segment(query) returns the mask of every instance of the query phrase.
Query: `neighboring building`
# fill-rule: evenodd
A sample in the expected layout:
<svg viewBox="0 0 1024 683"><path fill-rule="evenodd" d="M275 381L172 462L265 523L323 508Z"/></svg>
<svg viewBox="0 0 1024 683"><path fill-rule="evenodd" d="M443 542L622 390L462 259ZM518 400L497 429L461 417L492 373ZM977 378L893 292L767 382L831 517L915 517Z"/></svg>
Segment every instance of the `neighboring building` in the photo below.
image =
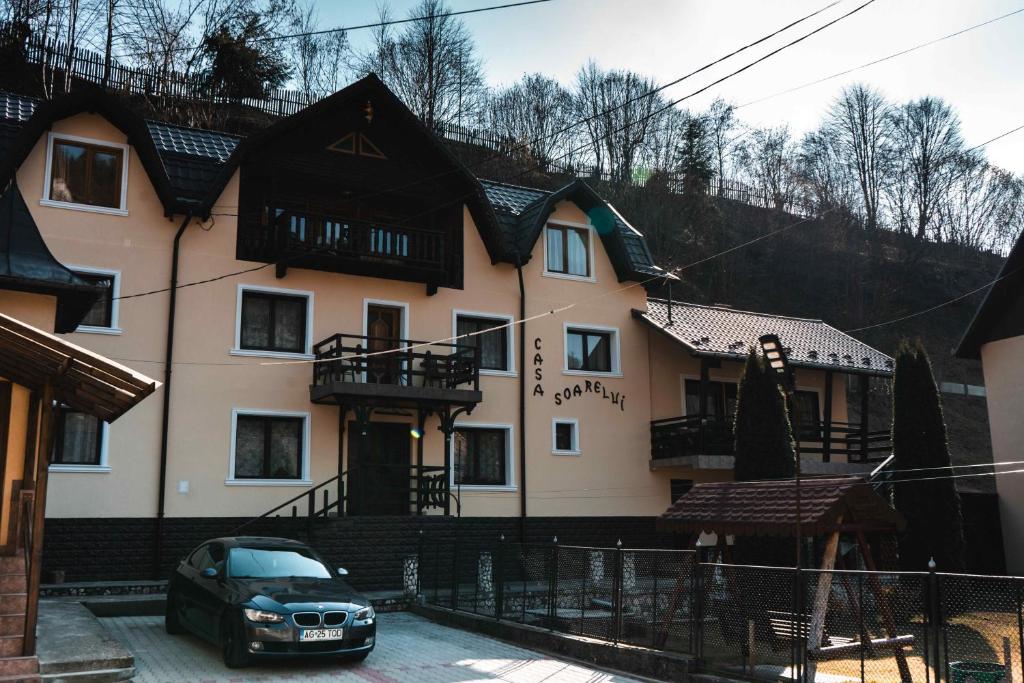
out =
<svg viewBox="0 0 1024 683"><path fill-rule="evenodd" d="M477 179L375 77L371 76L248 138L142 120L101 94L74 95L46 103L0 92L0 185L13 205L22 205L58 260L105 293L70 339L166 380L161 395L113 426L65 418L54 458L49 515L63 531L48 557L56 568L69 547L99 533L120 534L139 553L149 553L167 518L196 520L176 538L203 533L200 520L252 517L307 491L296 510L378 518L449 514L491 519L620 520L600 525L611 543L627 518L652 523L689 480L729 479L731 462L690 457L722 454L721 448L695 453L692 435L681 439L680 451L668 451L658 419L686 415L692 429L693 387L684 380L704 376L703 412L725 416L742 355L761 333L775 331L794 348L801 386L818 392L800 399L807 442L823 441L821 410L833 419L824 458L832 469L863 470L874 451L847 418L844 376L889 374L892 360L819 322L732 312L745 325L728 330L710 314L678 328L691 312L723 310L678 304L648 301L644 285L675 278L655 265L642 235L582 181L551 192ZM23 307L15 293L0 291L0 311L16 306L39 325L52 321L55 311ZM729 338L718 355L687 344L723 334Z"/></svg>
<svg viewBox="0 0 1024 683"><path fill-rule="evenodd" d="M986 295L956 350L956 357L982 360L994 463L1018 466L1003 468L995 477L1002 525L1007 571L1012 574L1024 574L1024 548L1019 541L1024 535L1024 479L1016 471L1023 459L1020 445L1024 442L1024 234L1016 242L995 283Z"/></svg>

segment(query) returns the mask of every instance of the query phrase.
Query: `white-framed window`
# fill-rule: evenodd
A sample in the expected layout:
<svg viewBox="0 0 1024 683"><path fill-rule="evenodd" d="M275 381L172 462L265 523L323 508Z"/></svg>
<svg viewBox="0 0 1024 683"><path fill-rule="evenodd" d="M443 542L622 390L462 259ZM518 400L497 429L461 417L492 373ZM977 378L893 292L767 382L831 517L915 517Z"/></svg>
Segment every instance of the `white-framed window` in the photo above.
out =
<svg viewBox="0 0 1024 683"><path fill-rule="evenodd" d="M60 408L55 423L54 444L50 470L57 472L109 472L108 456L109 444L109 425L103 421L94 416L67 408Z"/></svg>
<svg viewBox="0 0 1024 683"><path fill-rule="evenodd" d="M594 231L592 225L560 221L549 221L544 228L544 276L579 280L591 282L596 281L594 270Z"/></svg>
<svg viewBox="0 0 1024 683"><path fill-rule="evenodd" d="M48 139L43 194L40 205L127 216L127 190L129 147L125 144L50 132Z"/></svg>
<svg viewBox="0 0 1024 683"><path fill-rule="evenodd" d="M457 424L451 440L451 486L465 489L503 491L515 490L513 428L512 424L475 423Z"/></svg>
<svg viewBox="0 0 1024 683"><path fill-rule="evenodd" d="M239 284L237 291L234 346L231 351L232 355L312 359L313 292Z"/></svg>
<svg viewBox="0 0 1024 683"><path fill-rule="evenodd" d="M453 310L453 318L452 337L459 337L468 334L482 332L473 336L458 339L455 344L479 347L481 351L481 364L480 375L515 376L514 351L514 327L508 325L515 320L511 315L459 310ZM501 327L491 331L481 332L496 327Z"/></svg>
<svg viewBox="0 0 1024 683"><path fill-rule="evenodd" d="M552 453L558 455L580 455L579 434L579 423L577 418L552 418Z"/></svg>
<svg viewBox="0 0 1024 683"><path fill-rule="evenodd" d="M119 302L121 275L120 271L73 265L66 266L84 280L104 286L106 290L93 305L76 329L76 332L118 335L122 333L119 323Z"/></svg>
<svg viewBox="0 0 1024 683"><path fill-rule="evenodd" d="M229 485L286 486L308 486L312 484L309 473L310 433L310 416L309 412L245 409L232 410L232 417L228 477L225 483Z"/></svg>
<svg viewBox="0 0 1024 683"><path fill-rule="evenodd" d="M564 327L564 374L576 375L621 376L619 328L565 322Z"/></svg>

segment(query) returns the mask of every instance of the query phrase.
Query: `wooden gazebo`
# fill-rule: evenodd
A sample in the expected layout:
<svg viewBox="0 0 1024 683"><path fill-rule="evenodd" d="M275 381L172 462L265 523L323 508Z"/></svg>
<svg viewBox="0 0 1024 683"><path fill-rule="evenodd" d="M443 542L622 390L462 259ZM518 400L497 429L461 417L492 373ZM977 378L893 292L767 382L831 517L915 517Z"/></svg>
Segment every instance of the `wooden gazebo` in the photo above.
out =
<svg viewBox="0 0 1024 683"><path fill-rule="evenodd" d="M808 478L798 483L793 479L761 482L722 482L698 484L677 500L658 518L658 527L669 532L691 534L695 542L701 533L715 533L718 544L725 547L725 536L795 538L799 532L800 538L825 538L820 575L801 636L806 635L809 653L814 659L865 646L892 646L903 681L909 680L910 675L903 647L913 643L913 636L896 634L895 621L877 576L873 572L869 581L879 606L887 638L869 642L854 641L829 647L822 647L826 613L840 537L844 533L854 537L868 569L872 572L876 569L866 537L868 533L894 534L906 527L905 519L869 484L860 477Z"/></svg>

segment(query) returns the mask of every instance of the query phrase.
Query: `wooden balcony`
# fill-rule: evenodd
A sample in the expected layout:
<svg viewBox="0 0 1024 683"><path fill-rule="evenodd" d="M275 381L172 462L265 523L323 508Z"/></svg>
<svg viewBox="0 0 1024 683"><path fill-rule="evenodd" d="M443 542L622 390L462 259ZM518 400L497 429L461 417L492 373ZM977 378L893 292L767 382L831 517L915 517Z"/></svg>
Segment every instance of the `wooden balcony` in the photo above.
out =
<svg viewBox="0 0 1024 683"><path fill-rule="evenodd" d="M310 392L312 402L322 404L349 405L396 408L437 409L447 406L474 406L482 400L480 388L480 354L478 348L469 345L427 343L404 339L392 339L338 333L316 344L314 350L316 359Z"/></svg>
<svg viewBox="0 0 1024 683"><path fill-rule="evenodd" d="M267 207L259 224L239 224L239 258L275 262L278 266L278 276L282 277L290 266L438 284L446 282L450 276L450 250L445 232L403 225L355 220L338 216Z"/></svg>
<svg viewBox="0 0 1024 683"><path fill-rule="evenodd" d="M716 416L709 416L703 420L699 415L689 415L651 421L651 466L655 468L669 466L687 466L706 469L731 469L734 452L734 441L732 421ZM835 463L834 457L841 457L846 463L861 464L881 462L891 454L891 436L888 429L866 430L859 424L833 421L830 425L825 422L799 425L794 428L794 437L799 440L802 462L806 463L811 457L823 463Z"/></svg>

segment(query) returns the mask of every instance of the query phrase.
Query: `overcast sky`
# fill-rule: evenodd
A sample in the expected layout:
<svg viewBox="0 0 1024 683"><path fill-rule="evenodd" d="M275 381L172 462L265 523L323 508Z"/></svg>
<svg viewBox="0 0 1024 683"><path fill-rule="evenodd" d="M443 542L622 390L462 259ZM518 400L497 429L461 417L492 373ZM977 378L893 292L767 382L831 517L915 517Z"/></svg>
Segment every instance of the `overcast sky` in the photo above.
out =
<svg viewBox="0 0 1024 683"><path fill-rule="evenodd" d="M491 85L512 83L525 73L539 72L569 84L582 63L593 57L602 67L631 69L651 76L659 83L671 81L826 4L830 0L715 0L557 0L536 5L468 15L462 18L473 35ZM930 94L947 99L959 112L968 145L978 144L1024 122L1024 12L915 52L797 92L739 109L743 121L757 125L788 124L797 136L814 127L842 85L860 80L876 87L896 102ZM1023 7L1024 0L877 0L858 13L685 103L700 109L717 95L740 104L835 73ZM863 0L845 0L821 15L666 91L675 100L860 4ZM374 21L376 6L370 1L321 2L320 9L324 25L352 25ZM1023 131L987 146L989 158L999 165L1024 174L1024 135ZM455 10L502 4L497 0L448 0ZM395 13L404 17L416 0L391 0ZM365 30L350 35L354 47L363 47L370 36Z"/></svg>

